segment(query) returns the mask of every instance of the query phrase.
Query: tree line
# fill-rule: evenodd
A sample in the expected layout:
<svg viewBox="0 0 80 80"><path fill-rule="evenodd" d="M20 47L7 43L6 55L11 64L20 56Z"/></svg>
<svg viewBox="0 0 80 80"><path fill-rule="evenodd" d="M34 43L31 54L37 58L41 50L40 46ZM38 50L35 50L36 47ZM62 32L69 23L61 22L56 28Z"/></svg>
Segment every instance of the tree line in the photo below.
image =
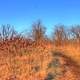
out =
<svg viewBox="0 0 80 80"><path fill-rule="evenodd" d="M60 24L62 25L55 25L53 31L51 35L51 38L48 37L48 35L46 35L46 27L40 22L42 21L38 21L34 23L33 22L31 33L30 31L30 36L27 37L28 38L32 39L31 40L36 42L48 40L52 42L57 45L61 45L70 43L75 44L73 43L80 44L80 25L73 25L69 27L71 28L68 28L64 25ZM20 38L25 38L26 39L26 36L29 34L25 34L24 36L20 33L17 32L14 28L14 27L8 24L6 25L2 25L0 28L0 42L2 42L8 40L13 40L15 38L22 39Z"/></svg>

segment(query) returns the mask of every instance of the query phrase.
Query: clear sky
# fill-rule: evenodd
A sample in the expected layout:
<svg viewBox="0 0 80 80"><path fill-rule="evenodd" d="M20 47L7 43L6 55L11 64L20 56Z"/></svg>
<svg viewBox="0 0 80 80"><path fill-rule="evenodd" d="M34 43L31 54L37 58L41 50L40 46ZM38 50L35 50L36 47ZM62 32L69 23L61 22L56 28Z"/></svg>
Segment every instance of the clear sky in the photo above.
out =
<svg viewBox="0 0 80 80"><path fill-rule="evenodd" d="M0 0L0 25L3 24L10 24L15 26L18 31L23 31L24 29L28 29L28 31L31 27L32 23L39 19L42 20L43 24L47 27L49 33L51 31L52 27L56 24L61 23L65 25L80 24L80 0Z"/></svg>

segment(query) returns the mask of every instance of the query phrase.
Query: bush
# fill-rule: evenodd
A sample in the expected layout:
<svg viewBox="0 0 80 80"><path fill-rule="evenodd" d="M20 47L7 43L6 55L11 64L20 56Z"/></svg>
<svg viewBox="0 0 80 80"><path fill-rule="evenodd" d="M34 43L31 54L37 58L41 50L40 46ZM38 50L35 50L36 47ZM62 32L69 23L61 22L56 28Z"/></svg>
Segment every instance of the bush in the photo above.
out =
<svg viewBox="0 0 80 80"><path fill-rule="evenodd" d="M46 28L42 25L40 21L38 21L38 22L33 24L32 27L32 36L34 41L39 41L45 39L45 34Z"/></svg>

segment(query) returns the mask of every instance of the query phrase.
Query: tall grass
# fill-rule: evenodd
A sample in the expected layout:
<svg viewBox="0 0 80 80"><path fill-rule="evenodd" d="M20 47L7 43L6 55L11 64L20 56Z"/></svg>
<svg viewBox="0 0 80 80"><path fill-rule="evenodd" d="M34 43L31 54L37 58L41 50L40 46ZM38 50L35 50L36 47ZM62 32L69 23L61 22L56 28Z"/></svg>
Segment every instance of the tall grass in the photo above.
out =
<svg viewBox="0 0 80 80"><path fill-rule="evenodd" d="M40 46L38 45L44 46L44 44L46 44L50 43L50 44L58 47L59 46L73 46L80 47L80 25L76 25L72 26L68 29L67 30L65 25L56 25L54 30L53 28L53 31L51 35L53 37L49 38L48 39L48 34L46 37L46 29L42 23L40 22L42 21L38 21L32 25L32 29L31 34L32 36L26 38L26 36L29 34L25 34L25 36L24 36L20 33L17 32L14 28L14 27L8 24L6 25L2 25L0 29L0 50L7 51L5 50L9 51L5 54L9 53L13 53L11 54L17 55L17 53L24 53L23 51L27 52L25 51L28 50L27 47L31 47L31 45L37 46L36 45Z"/></svg>

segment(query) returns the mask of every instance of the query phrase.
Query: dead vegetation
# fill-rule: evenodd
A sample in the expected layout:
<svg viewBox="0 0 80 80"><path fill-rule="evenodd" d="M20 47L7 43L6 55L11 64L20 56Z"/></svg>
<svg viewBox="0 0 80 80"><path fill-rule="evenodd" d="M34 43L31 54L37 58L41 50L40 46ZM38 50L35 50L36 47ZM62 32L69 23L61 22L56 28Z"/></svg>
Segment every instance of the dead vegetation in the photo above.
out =
<svg viewBox="0 0 80 80"><path fill-rule="evenodd" d="M71 27L70 29L66 29L65 26L66 25L56 25L54 30L53 31L52 37L50 40L46 34L46 29L43 24L39 21L32 25L32 30L31 34L32 36L26 38L26 34L25 36L23 36L15 30L14 29L13 27L9 25L5 25L1 26L0 33L0 80L54 80L52 79L58 80L80 80L79 76L80 74L79 69L80 71L80 61L79 63L80 57L80 25L76 25ZM55 52L57 52L60 54L55 54ZM53 56L52 54L53 52ZM65 75L65 79L64 78Z"/></svg>

